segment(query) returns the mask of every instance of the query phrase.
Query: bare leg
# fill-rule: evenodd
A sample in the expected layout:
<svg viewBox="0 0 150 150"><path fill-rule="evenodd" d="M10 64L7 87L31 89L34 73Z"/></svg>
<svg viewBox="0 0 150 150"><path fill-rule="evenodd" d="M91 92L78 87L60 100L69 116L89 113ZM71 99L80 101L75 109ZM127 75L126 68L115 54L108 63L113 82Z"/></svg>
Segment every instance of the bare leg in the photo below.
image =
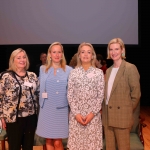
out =
<svg viewBox="0 0 150 150"><path fill-rule="evenodd" d="M54 139L54 147L55 149L53 150L64 150L62 142L62 139Z"/></svg>
<svg viewBox="0 0 150 150"><path fill-rule="evenodd" d="M46 149L49 150L55 150L54 147L53 139L46 139Z"/></svg>

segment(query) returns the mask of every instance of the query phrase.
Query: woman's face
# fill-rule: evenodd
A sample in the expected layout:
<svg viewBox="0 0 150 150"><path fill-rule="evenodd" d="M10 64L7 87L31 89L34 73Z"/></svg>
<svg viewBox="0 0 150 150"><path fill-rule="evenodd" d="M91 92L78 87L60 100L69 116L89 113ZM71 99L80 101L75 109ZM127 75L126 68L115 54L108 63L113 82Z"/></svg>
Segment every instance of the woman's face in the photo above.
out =
<svg viewBox="0 0 150 150"><path fill-rule="evenodd" d="M91 47L90 47L86 45L81 47L79 56L82 63L82 64L85 63L91 63L91 61L93 57L92 51Z"/></svg>
<svg viewBox="0 0 150 150"><path fill-rule="evenodd" d="M123 51L121 48L120 44L118 43L114 43L110 45L109 50L109 54L112 60L115 61L122 59L122 55Z"/></svg>
<svg viewBox="0 0 150 150"><path fill-rule="evenodd" d="M50 56L52 60L52 62L56 63L60 63L61 59L62 61L63 54L62 49L60 45L55 45L53 46L52 46L50 54Z"/></svg>
<svg viewBox="0 0 150 150"><path fill-rule="evenodd" d="M40 59L43 65L44 64L46 63L47 55L43 53L40 58Z"/></svg>
<svg viewBox="0 0 150 150"><path fill-rule="evenodd" d="M17 69L25 69L27 62L26 56L24 52L21 52L17 54L14 58L14 65L15 65Z"/></svg>

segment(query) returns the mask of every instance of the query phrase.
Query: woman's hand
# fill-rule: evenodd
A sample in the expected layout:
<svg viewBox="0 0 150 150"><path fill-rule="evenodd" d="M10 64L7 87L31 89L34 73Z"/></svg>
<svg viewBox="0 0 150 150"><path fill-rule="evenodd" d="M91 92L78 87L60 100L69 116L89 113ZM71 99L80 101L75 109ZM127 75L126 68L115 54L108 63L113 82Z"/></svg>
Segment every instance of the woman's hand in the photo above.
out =
<svg viewBox="0 0 150 150"><path fill-rule="evenodd" d="M2 123L2 127L5 131L6 129L6 124L4 118L1 119Z"/></svg>
<svg viewBox="0 0 150 150"><path fill-rule="evenodd" d="M102 116L102 110L101 108L100 113Z"/></svg>
<svg viewBox="0 0 150 150"><path fill-rule="evenodd" d="M90 113L85 117L84 118L85 120L84 125L86 125L90 122L92 122L90 121L94 118L94 114L92 112Z"/></svg>
<svg viewBox="0 0 150 150"><path fill-rule="evenodd" d="M75 117L77 121L78 122L83 125L85 125L85 119L81 114L77 114Z"/></svg>

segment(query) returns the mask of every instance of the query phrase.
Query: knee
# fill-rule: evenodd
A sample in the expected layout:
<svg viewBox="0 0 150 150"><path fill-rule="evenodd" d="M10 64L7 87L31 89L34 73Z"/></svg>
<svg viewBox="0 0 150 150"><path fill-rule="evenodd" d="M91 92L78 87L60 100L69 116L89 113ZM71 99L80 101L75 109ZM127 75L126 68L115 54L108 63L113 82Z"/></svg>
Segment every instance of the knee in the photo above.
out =
<svg viewBox="0 0 150 150"><path fill-rule="evenodd" d="M46 144L49 145L53 145L53 140L51 139L46 139Z"/></svg>
<svg viewBox="0 0 150 150"><path fill-rule="evenodd" d="M54 142L54 146L55 148L59 148L62 147L62 141L60 140L55 140Z"/></svg>

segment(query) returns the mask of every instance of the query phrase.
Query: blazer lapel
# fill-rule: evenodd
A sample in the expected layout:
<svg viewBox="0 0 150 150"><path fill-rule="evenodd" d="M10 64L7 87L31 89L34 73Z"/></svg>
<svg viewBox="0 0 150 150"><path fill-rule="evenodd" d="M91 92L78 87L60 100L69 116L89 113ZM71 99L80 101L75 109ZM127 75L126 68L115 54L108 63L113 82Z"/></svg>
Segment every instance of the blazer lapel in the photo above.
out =
<svg viewBox="0 0 150 150"><path fill-rule="evenodd" d="M106 103L107 96L108 82L110 76L113 66L111 66L107 71L105 82L106 82L105 85L105 92L104 90L105 96L105 101Z"/></svg>
<svg viewBox="0 0 150 150"><path fill-rule="evenodd" d="M121 77L124 72L125 68L125 61L123 60L117 73L113 84L110 96L110 99L117 85L120 80ZM111 69L112 71L112 68ZM109 75L110 77L110 74ZM107 83L107 85L108 85L108 84Z"/></svg>

